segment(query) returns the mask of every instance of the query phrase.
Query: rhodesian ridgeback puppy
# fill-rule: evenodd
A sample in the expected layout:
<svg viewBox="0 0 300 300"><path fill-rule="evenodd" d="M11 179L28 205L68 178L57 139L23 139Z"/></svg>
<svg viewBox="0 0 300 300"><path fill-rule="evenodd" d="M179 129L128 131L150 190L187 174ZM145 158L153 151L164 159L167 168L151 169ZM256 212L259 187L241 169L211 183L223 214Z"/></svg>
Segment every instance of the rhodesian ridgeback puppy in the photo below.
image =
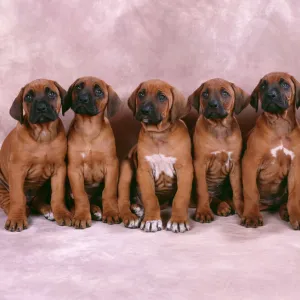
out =
<svg viewBox="0 0 300 300"><path fill-rule="evenodd" d="M66 170L65 159L67 148L67 142L64 127L58 116L61 108L61 102L66 92L57 82L43 79L39 79L28 84L22 88L11 106L10 115L15 119L19 121L17 125L9 134L4 141L0 153L0 206L8 216L5 227L9 231L21 231L28 227L26 203L32 199L32 207L43 214L47 219L54 220L60 225L71 225L71 215L65 205L65 186ZM47 196L51 196L51 204L47 203Z"/></svg>
<svg viewBox="0 0 300 300"><path fill-rule="evenodd" d="M117 187L119 172L119 164L116 152L115 140L113 132L109 122L105 115L106 109L108 118L112 117L117 111L121 103L120 99L114 90L102 80L94 77L83 77L76 80L70 87L64 101L63 108L63 115L70 107L75 112L75 116L70 126L68 134L68 177L75 205L75 211L72 223L75 228L85 228L91 226L92 213L94 220L101 220L110 224L119 223L119 214L117 200ZM100 207L102 203L102 211Z"/></svg>
<svg viewBox="0 0 300 300"><path fill-rule="evenodd" d="M242 203L242 190L241 167L242 136L235 114L238 114L249 104L250 98L248 94L234 84L222 79L212 79L202 84L188 99L200 114L196 124L193 138L194 148L194 166L196 182L197 200L197 206L195 216L195 220L203 223L210 222L214 219L213 209L217 215L227 216L236 210L241 215Z"/></svg>
<svg viewBox="0 0 300 300"><path fill-rule="evenodd" d="M277 72L268 74L262 78L252 93L250 105L257 110L260 102L263 112L256 121L256 125L248 138L246 151L242 161L243 190L244 196L244 210L242 220L242 225L249 227L255 227L263 225L263 220L260 210L273 209L271 210L280 208L280 215L282 219L289 221L294 229L300 229L300 155L299 151L300 137L300 133L298 123L296 119L296 110L300 105L300 84L295 78L286 73Z"/></svg>
<svg viewBox="0 0 300 300"><path fill-rule="evenodd" d="M130 152L127 160L122 163L119 186L119 207L121 217L125 226L131 228L139 227L140 208L137 204L144 206L144 215L139 228L147 232L155 232L163 229L160 211L161 207L172 203L172 214L166 229L175 232L184 232L190 229L188 222L188 207L190 200L193 176L193 172L190 137L186 125L180 119L189 113L191 107L182 94L176 89L167 83L160 80L150 80L140 84L129 98L128 104L135 117L142 125L137 144ZM137 181L138 189L136 198L131 191L133 181ZM131 209L138 215L132 214Z"/></svg>

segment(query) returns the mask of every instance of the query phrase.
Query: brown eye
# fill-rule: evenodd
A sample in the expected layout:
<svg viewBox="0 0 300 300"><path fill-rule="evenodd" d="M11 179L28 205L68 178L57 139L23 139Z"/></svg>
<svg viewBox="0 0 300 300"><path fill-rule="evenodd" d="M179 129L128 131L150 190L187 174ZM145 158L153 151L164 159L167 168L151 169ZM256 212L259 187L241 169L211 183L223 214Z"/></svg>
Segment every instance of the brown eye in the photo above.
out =
<svg viewBox="0 0 300 300"><path fill-rule="evenodd" d="M260 85L262 86L260 86L262 90L266 90L265 89L267 85L265 81Z"/></svg>
<svg viewBox="0 0 300 300"><path fill-rule="evenodd" d="M49 89L48 96L50 99L55 99L57 95L56 94L56 93L50 90Z"/></svg>
<svg viewBox="0 0 300 300"><path fill-rule="evenodd" d="M99 97L103 97L104 95L104 93L99 86L98 87L96 84L95 89L94 91L96 96Z"/></svg>
<svg viewBox="0 0 300 300"><path fill-rule="evenodd" d="M142 99L145 97L145 90L143 90L139 92L138 95L139 98Z"/></svg>
<svg viewBox="0 0 300 300"><path fill-rule="evenodd" d="M224 98L225 96L225 98L230 96L230 95L226 90L222 90L222 92L221 93Z"/></svg>
<svg viewBox="0 0 300 300"><path fill-rule="evenodd" d="M33 99L33 98L32 94L27 94L25 97L25 101L27 102L31 102Z"/></svg>
<svg viewBox="0 0 300 300"><path fill-rule="evenodd" d="M204 91L202 94L203 98L207 99L209 95L207 91Z"/></svg>
<svg viewBox="0 0 300 300"><path fill-rule="evenodd" d="M167 98L164 94L160 93L159 92L158 98L160 102L164 102Z"/></svg>
<svg viewBox="0 0 300 300"><path fill-rule="evenodd" d="M286 90L288 90L290 87L290 85L284 81L282 81L281 84L282 88Z"/></svg>
<svg viewBox="0 0 300 300"><path fill-rule="evenodd" d="M77 84L75 87L75 89L79 91L83 89L83 85L81 84Z"/></svg>

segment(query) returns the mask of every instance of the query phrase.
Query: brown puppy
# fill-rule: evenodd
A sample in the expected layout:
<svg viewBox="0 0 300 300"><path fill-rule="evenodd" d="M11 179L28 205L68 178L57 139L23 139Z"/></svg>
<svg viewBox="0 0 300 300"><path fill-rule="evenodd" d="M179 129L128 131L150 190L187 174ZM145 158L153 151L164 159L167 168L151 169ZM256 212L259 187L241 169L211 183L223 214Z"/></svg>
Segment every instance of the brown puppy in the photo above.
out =
<svg viewBox="0 0 300 300"><path fill-rule="evenodd" d="M154 232L162 229L162 223L160 213L160 206L172 203L172 215L166 229L176 232L184 232L189 229L188 220L188 207L190 198L193 174L191 151L191 143L188 131L183 121L179 120L189 112L191 107L181 93L167 83L160 80L150 80L140 84L127 101L136 119L140 121L142 125L137 145L130 152L128 159L122 163L119 187L119 206L121 217L125 226L132 228L138 227L139 219L131 212L130 207L139 215L140 211L137 205L130 206L130 189L132 181L137 180L138 188L138 193L134 202L141 199L145 212L140 228L148 232Z"/></svg>
<svg viewBox="0 0 300 300"><path fill-rule="evenodd" d="M94 77L83 77L76 80L70 87L64 101L63 110L63 115L70 107L75 112L75 116L70 126L68 137L68 177L72 191L71 195L75 203L75 212L72 223L75 228L85 228L91 226L91 212L94 219L109 223L119 223L119 215L117 201L117 187L119 171L119 165L116 153L115 138L111 127L105 115L105 109L109 118L115 114L121 103L120 99L114 90L102 80ZM103 214L100 208L100 199L102 196L102 202Z"/></svg>
<svg viewBox="0 0 300 300"><path fill-rule="evenodd" d="M240 129L234 114L238 114L249 104L250 98L248 94L238 87L231 83L222 79L212 79L202 84L188 99L201 114L197 121L193 138L194 146L194 165L196 181L197 199L197 207L195 216L195 220L203 223L212 221L214 217L211 206L218 215L227 216L234 211L241 213L242 205L242 191L241 168L240 160L242 147L242 139Z"/></svg>
<svg viewBox="0 0 300 300"><path fill-rule="evenodd" d="M260 210L267 209L276 209L280 207L280 215L282 219L289 220L294 229L300 229L300 176L299 154L300 133L298 124L295 113L300 104L300 84L295 78L286 73L269 73L261 79L251 96L251 104L257 111L260 100L263 111L262 115L257 119L255 127L248 138L246 151L242 163L243 186L244 196L244 210L242 220L242 225L249 227L255 227L263 225L263 220Z"/></svg>
<svg viewBox="0 0 300 300"><path fill-rule="evenodd" d="M61 102L66 92L59 84L52 80L39 79L28 84L21 89L10 110L10 115L19 122L6 138L3 143L0 154L0 206L8 216L5 227L9 231L20 231L27 228L26 202L31 199L33 207L49 219L55 219L59 225L71 225L71 215L65 207L65 184L66 170L65 159L67 148L67 142L64 127L58 116L61 106ZM51 207L45 200L51 194Z"/></svg>

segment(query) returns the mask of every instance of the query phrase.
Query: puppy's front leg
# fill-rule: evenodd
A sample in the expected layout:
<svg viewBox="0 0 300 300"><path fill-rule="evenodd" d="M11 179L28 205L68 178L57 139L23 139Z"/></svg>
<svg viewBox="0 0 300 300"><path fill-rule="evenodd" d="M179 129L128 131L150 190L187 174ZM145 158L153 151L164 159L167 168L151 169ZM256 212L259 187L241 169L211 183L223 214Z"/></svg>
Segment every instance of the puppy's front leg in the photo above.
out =
<svg viewBox="0 0 300 300"><path fill-rule="evenodd" d="M205 158L201 156L195 160L194 163L195 175L196 179L197 193L197 206L195 216L195 220L202 223L209 223L214 219L214 215L210 207L210 200L206 178L207 167L205 162Z"/></svg>
<svg viewBox="0 0 300 300"><path fill-rule="evenodd" d="M28 167L24 165L17 164L12 161L9 166L8 174L9 178L9 194L10 200L8 213L7 220L5 224L5 229L12 231L22 231L23 229L27 229L28 225L26 213L26 198L24 192L24 183Z"/></svg>
<svg viewBox="0 0 300 300"><path fill-rule="evenodd" d="M62 225L71 226L71 214L67 209L65 203L65 188L66 170L66 166L64 162L63 162L59 165L58 165L55 172L51 178L51 207L54 217L55 221L56 219L57 224Z"/></svg>
<svg viewBox="0 0 300 300"><path fill-rule="evenodd" d="M72 225L77 229L84 229L92 225L90 209L90 204L88 196L85 190L84 183L84 176L81 168L73 165L68 165L68 176L73 196L75 205L75 212L72 221Z"/></svg>
<svg viewBox="0 0 300 300"><path fill-rule="evenodd" d="M293 229L298 230L300 229L300 182L299 178L300 170L300 159L297 154L297 156L293 159L291 166L288 177L288 193L289 191L287 206L288 215L290 223Z"/></svg>
<svg viewBox="0 0 300 300"><path fill-rule="evenodd" d="M119 173L119 163L117 158L112 158L107 164L105 179L105 186L102 194L103 216L102 221L109 224L120 223L120 219L119 214L117 198L117 189Z"/></svg>
<svg viewBox="0 0 300 300"><path fill-rule="evenodd" d="M160 214L160 207L158 199L155 193L155 185L153 177L151 171L147 168L142 168L140 165L137 170L137 181L140 189L142 201L144 206L145 214L140 226L141 229L147 232L154 232L162 230L162 222Z"/></svg>
<svg viewBox="0 0 300 300"><path fill-rule="evenodd" d="M167 230L170 230L176 233L181 232L189 231L190 227L188 223L188 208L190 201L192 185L193 177L193 172L192 159L184 163L176 163L174 167L176 171L177 177L177 191L173 200L172 209L172 215L170 220L167 225Z"/></svg>
<svg viewBox="0 0 300 300"><path fill-rule="evenodd" d="M242 180L243 184L244 204L244 209L241 224L247 227L252 227L256 228L258 226L263 226L263 218L260 212L259 204L260 196L259 191L257 185L257 173L259 165L260 165L261 157L252 152L247 149L244 156L242 160Z"/></svg>
<svg viewBox="0 0 300 300"><path fill-rule="evenodd" d="M243 212L243 205L242 186L241 166L241 163L240 158L239 160L235 160L233 161L233 165L229 175L231 185L233 194L233 200L234 208L238 215L241 217Z"/></svg>

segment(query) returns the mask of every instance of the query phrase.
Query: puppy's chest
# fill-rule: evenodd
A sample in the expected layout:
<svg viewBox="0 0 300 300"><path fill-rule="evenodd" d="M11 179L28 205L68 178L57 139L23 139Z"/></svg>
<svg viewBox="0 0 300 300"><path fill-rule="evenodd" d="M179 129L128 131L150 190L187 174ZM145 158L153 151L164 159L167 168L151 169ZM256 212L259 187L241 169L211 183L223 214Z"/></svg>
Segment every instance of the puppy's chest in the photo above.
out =
<svg viewBox="0 0 300 300"><path fill-rule="evenodd" d="M208 170L208 174L212 173L216 174L221 172L227 174L229 173L232 167L233 155L233 151L232 151L225 149L221 149L219 150L211 151L210 156L210 161Z"/></svg>
<svg viewBox="0 0 300 300"><path fill-rule="evenodd" d="M88 150L82 151L79 152L79 156L81 160L85 183L87 186L91 186L93 187L99 183L103 181L105 173L105 162L103 152L89 149Z"/></svg>
<svg viewBox="0 0 300 300"><path fill-rule="evenodd" d="M174 179L175 181L176 175L176 171L174 166L177 160L176 157L170 156L168 156L164 154L154 154L152 155L147 155L145 156L145 160L147 161L151 168L154 180L155 180L156 184L160 184L172 186Z"/></svg>

